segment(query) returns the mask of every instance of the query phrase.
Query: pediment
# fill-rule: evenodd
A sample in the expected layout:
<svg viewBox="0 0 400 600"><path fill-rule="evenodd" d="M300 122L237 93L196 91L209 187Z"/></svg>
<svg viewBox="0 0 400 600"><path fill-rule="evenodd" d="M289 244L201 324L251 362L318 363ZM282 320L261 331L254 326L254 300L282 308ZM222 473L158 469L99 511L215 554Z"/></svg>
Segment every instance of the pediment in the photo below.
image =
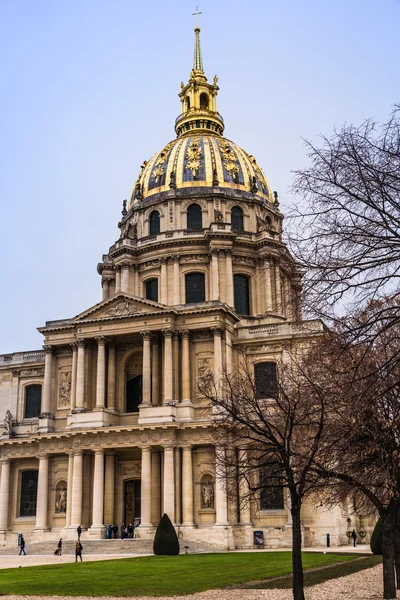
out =
<svg viewBox="0 0 400 600"><path fill-rule="evenodd" d="M167 311L165 306L156 302L150 301L123 293L118 293L76 316L73 320L78 322L95 319L105 319L125 317L135 316L135 315L154 312Z"/></svg>

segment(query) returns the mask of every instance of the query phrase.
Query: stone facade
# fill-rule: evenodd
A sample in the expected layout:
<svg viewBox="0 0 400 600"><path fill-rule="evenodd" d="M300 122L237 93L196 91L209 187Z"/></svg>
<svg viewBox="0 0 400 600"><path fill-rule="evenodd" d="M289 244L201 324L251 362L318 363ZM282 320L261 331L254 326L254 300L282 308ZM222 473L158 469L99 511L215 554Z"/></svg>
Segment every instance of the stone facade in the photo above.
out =
<svg viewBox="0 0 400 600"><path fill-rule="evenodd" d="M253 157L222 137L223 121L216 109L217 77L210 85L198 64L181 93L182 111L176 126L178 137L143 166L129 204L125 203L119 225L121 234L98 266L102 288L102 301L73 318L48 322L40 330L44 337L43 350L0 356L0 414L10 410L12 418L0 439L1 476L0 485L0 543L14 545L18 532L33 540L75 537L76 527L81 524L85 537L102 538L107 524L140 521L137 536L151 537L162 514L166 512L186 540L208 541L226 548L253 546L253 530L263 530L267 547L291 545L291 521L286 502L281 509L261 510L256 500L238 512L238 503L228 503L223 483L215 475L212 418L197 390L198 379L207 370L234 369L240 352L244 352L256 362L279 360L285 348L300 344L305 337L321 331L321 322L301 320L301 276L282 240L282 218L278 201ZM346 511L339 508L323 513L308 504L303 511L304 538L307 545L323 544L329 532L333 544L346 541ZM188 302L188 276L200 275L192 290L198 300ZM36 501L28 502L29 485L37 486ZM198 220L195 228L189 220L193 204ZM35 413L35 394L41 392L40 409ZM240 292L244 310L239 311ZM152 292L147 284L156 281Z"/></svg>

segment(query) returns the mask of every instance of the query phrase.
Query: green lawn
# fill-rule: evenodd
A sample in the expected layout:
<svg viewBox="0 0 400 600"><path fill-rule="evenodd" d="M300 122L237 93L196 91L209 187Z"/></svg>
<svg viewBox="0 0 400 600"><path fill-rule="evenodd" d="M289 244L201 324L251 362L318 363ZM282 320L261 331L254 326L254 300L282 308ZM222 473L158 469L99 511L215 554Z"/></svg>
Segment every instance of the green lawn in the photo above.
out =
<svg viewBox="0 0 400 600"><path fill-rule="evenodd" d="M236 585L242 583L285 575L291 572L291 552L270 552L268 553L226 553L216 554L182 555L170 557L156 556L105 561L50 565L0 570L0 594L33 595L127 596L138 595L150 596L165 595L177 595ZM304 568L313 568L353 560L357 555L345 554L331 554L303 553Z"/></svg>

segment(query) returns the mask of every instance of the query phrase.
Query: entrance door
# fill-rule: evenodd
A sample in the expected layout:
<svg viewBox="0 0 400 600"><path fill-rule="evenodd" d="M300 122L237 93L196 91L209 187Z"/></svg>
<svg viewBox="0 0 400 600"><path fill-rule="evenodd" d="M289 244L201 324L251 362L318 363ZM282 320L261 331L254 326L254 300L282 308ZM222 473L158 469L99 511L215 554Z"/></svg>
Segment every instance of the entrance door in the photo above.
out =
<svg viewBox="0 0 400 600"><path fill-rule="evenodd" d="M124 487L125 485L125 506L124 521L127 526L131 523L134 524L136 519L136 523L140 522L141 514L141 480L130 480L125 482Z"/></svg>

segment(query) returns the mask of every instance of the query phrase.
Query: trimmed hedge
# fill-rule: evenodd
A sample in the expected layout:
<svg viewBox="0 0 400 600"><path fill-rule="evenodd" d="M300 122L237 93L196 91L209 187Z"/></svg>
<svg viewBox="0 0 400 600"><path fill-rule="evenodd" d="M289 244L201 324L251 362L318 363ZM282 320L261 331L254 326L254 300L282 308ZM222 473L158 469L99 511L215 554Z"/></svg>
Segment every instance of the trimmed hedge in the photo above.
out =
<svg viewBox="0 0 400 600"><path fill-rule="evenodd" d="M177 535L170 519L167 514L164 514L161 519L158 525L154 539L153 546L153 551L155 555L179 555L179 543Z"/></svg>
<svg viewBox="0 0 400 600"><path fill-rule="evenodd" d="M373 532L371 536L370 545L371 550L374 554L378 555L382 555L382 522L380 518L377 522Z"/></svg>

